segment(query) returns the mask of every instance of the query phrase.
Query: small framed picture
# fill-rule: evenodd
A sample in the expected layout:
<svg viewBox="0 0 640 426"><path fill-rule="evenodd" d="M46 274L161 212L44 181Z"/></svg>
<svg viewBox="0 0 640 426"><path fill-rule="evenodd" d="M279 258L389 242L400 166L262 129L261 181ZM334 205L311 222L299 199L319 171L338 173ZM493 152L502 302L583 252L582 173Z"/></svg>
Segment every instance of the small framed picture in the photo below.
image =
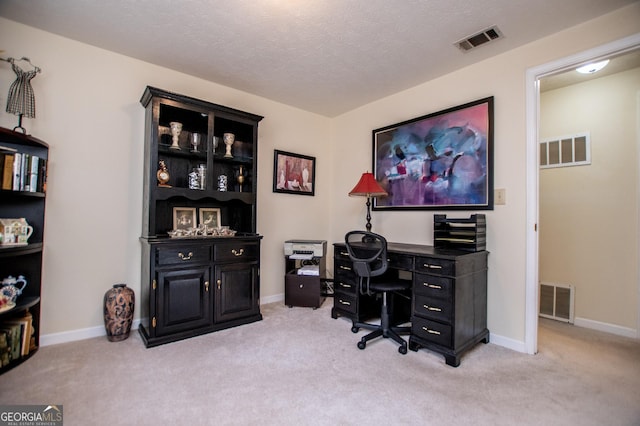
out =
<svg viewBox="0 0 640 426"><path fill-rule="evenodd" d="M274 150L274 165L273 192L315 196L315 189L316 159L314 157L287 152L278 150Z"/></svg>
<svg viewBox="0 0 640 426"><path fill-rule="evenodd" d="M197 227L196 218L196 207L173 207L173 229L175 230L180 229L185 230Z"/></svg>
<svg viewBox="0 0 640 426"><path fill-rule="evenodd" d="M219 208L199 208L199 226L205 225L209 228L217 228L221 227L221 212Z"/></svg>

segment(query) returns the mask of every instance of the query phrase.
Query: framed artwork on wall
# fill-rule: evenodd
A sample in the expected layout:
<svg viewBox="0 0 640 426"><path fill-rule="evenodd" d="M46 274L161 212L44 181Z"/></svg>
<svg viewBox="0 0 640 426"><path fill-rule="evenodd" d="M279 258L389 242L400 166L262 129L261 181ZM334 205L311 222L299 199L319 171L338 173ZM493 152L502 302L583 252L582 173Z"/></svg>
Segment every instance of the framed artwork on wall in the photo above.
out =
<svg viewBox="0 0 640 426"><path fill-rule="evenodd" d="M173 229L176 230L180 229L183 230L188 230L197 227L196 218L196 207L173 207Z"/></svg>
<svg viewBox="0 0 640 426"><path fill-rule="evenodd" d="M493 210L493 97L488 97L410 120L373 130L373 168L376 179L387 192L389 196L374 198L373 210Z"/></svg>
<svg viewBox="0 0 640 426"><path fill-rule="evenodd" d="M274 150L274 163L273 192L297 194L302 195L309 195L313 196L315 193L315 175L316 161L315 157L297 154L278 150Z"/></svg>

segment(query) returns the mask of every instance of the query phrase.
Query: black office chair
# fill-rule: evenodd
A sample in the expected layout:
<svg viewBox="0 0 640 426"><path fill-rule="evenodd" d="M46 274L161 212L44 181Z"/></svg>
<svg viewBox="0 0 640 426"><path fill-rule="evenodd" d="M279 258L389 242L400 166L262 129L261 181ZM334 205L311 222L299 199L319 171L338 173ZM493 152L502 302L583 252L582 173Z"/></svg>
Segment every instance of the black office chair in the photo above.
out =
<svg viewBox="0 0 640 426"><path fill-rule="evenodd" d="M378 337L391 338L401 345L398 350L402 354L407 354L407 342L399 336L410 332L410 327L400 327L392 325L391 308L388 302L388 292L400 292L411 288L411 282L406 280L388 279L384 277L388 265L387 252L387 240L380 235L366 231L350 231L345 236L345 244L355 272L359 280L359 290L361 294L373 295L382 294L382 303L380 324L372 324L353 321L352 332L357 333L361 327L373 331L362 338L357 345L359 349L365 349L367 341Z"/></svg>

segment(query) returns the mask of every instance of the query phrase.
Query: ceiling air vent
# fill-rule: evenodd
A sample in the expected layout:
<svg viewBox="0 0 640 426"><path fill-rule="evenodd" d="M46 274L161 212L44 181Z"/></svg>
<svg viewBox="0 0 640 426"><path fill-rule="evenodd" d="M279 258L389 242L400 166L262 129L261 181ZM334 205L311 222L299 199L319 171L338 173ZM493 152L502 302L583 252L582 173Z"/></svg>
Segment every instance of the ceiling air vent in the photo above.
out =
<svg viewBox="0 0 640 426"><path fill-rule="evenodd" d="M488 42L502 38L502 34L500 30L495 26L491 27L473 35L464 38L455 43L457 47L464 51L468 51L479 46Z"/></svg>

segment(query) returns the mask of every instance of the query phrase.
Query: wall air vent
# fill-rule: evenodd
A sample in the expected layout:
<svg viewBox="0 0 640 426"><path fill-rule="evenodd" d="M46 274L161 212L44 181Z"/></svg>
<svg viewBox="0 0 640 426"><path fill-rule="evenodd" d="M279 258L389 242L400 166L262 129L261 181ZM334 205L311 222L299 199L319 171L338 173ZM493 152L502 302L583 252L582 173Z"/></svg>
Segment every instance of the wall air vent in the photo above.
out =
<svg viewBox="0 0 640 426"><path fill-rule="evenodd" d="M470 36L464 38L455 43L456 46L463 51L468 51L481 45L489 42L503 37L502 33L495 25L480 32Z"/></svg>

